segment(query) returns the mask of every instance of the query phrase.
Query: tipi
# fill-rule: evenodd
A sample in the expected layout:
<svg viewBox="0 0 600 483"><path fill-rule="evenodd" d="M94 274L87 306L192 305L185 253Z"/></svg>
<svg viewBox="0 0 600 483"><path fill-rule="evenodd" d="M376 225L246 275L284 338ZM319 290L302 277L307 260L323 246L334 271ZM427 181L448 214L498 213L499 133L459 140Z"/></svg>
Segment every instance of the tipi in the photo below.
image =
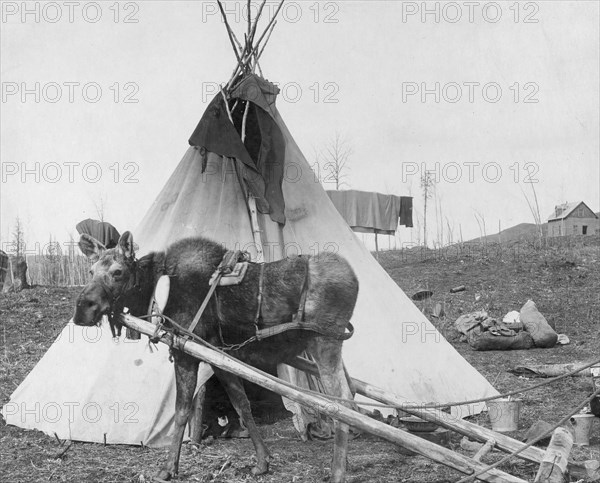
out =
<svg viewBox="0 0 600 483"><path fill-rule="evenodd" d="M246 47L240 47L227 23L229 36L239 62L231 80L210 104L189 141L191 146L133 234L142 254L166 248L170 243L187 236L204 236L221 242L228 247L249 251L256 260L271 261L287 256L333 250L348 258L359 279L360 289L353 320L355 335L344 345L344 359L350 375L395 393L412 402L441 402L473 399L498 394L488 381L460 356L394 282L349 228L320 185L276 108L277 87L254 73L259 57L273 27L276 13L262 36L254 43L258 15L248 33ZM108 327L86 329L69 323L49 350L14 393L2 411L7 423L26 428L35 428L59 437L85 441L166 446L174 410L174 378L166 347L150 348L146 340L112 342ZM455 407L454 413L464 416L481 411L482 405ZM199 373L200 384L210 376L209 368Z"/></svg>

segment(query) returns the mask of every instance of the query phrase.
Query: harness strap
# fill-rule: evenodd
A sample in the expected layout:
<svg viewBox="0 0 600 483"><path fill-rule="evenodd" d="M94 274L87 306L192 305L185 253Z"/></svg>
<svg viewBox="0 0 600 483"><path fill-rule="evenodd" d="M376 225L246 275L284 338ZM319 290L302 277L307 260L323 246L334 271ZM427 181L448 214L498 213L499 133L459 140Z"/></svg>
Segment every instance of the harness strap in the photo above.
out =
<svg viewBox="0 0 600 483"><path fill-rule="evenodd" d="M255 336L258 341L283 333L290 330L305 330L315 332L321 335L338 340L347 340L354 335L354 327L349 322L347 328L348 332L340 334L336 331L323 329L316 324L309 322L305 322L305 309L307 296L310 282L308 260L305 265L306 272L301 294L298 310L294 315L291 322L285 323L259 330L257 325ZM262 295L262 282L263 274L261 269L261 276L259 288L259 311Z"/></svg>
<svg viewBox="0 0 600 483"><path fill-rule="evenodd" d="M305 277L302 288L299 304L298 310L291 320L296 323L302 323L304 320L306 300L309 286L309 271L308 260L306 260L305 265Z"/></svg>
<svg viewBox="0 0 600 483"><path fill-rule="evenodd" d="M218 285L220 280L224 275L232 270L232 268L241 256L241 251L227 251L217 269L210 280L210 288L202 304L196 314L191 324L187 330L193 333L200 320L201 317Z"/></svg>
<svg viewBox="0 0 600 483"><path fill-rule="evenodd" d="M193 333L210 300L212 296L218 285L219 281L223 275L223 272L218 272L215 278L214 282L210 287L208 292L203 302L195 316L191 324L187 330Z"/></svg>
<svg viewBox="0 0 600 483"><path fill-rule="evenodd" d="M261 313L262 305L263 294L264 280L264 263L260 265L259 283L257 301L257 310L255 316L254 323L257 334L259 331L258 325L262 317Z"/></svg>
<svg viewBox="0 0 600 483"><path fill-rule="evenodd" d="M354 332L354 328L352 324L348 322L347 332L340 334L337 332L330 330L326 330L313 323L308 323L295 321L287 323L281 324L256 331L255 337L258 341L280 334L289 330L305 330L315 332L321 335L338 340L347 340L353 336Z"/></svg>

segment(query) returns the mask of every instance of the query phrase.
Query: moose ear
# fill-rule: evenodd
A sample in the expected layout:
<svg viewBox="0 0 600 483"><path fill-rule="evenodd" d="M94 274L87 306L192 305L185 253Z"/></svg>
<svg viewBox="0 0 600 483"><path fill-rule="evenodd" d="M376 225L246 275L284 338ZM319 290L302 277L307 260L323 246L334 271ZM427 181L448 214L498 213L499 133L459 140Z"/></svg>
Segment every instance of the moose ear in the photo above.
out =
<svg viewBox="0 0 600 483"><path fill-rule="evenodd" d="M135 255L135 249L131 232L127 231L122 234L119 240L118 245L118 250L124 257L129 259L133 259Z"/></svg>
<svg viewBox="0 0 600 483"><path fill-rule="evenodd" d="M82 234L78 244L80 249L87 258L94 262L98 260L102 255L106 249L104 245L97 240L91 236L86 234Z"/></svg>

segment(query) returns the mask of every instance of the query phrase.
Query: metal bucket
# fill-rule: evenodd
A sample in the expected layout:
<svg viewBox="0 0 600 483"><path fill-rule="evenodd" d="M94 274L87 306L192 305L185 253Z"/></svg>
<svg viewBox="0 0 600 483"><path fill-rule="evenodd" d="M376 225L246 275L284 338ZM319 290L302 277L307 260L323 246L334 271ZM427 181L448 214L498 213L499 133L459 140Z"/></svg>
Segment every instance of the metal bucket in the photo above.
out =
<svg viewBox="0 0 600 483"><path fill-rule="evenodd" d="M577 414L572 416L570 420L573 428L574 438L574 444L579 445L585 446L589 446L590 442L590 435L595 416L592 414Z"/></svg>
<svg viewBox="0 0 600 483"><path fill-rule="evenodd" d="M486 403L488 410L488 414L494 431L501 432L507 432L516 431L518 427L520 412L522 405L522 401L518 399L497 399Z"/></svg>

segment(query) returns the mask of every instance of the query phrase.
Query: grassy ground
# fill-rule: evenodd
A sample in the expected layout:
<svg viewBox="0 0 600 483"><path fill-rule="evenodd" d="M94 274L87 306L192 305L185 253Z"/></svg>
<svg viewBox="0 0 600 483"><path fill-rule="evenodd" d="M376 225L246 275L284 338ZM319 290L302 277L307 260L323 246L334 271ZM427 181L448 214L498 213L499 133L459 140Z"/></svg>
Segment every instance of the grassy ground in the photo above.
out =
<svg viewBox="0 0 600 483"><path fill-rule="evenodd" d="M432 299L416 303L427 313L439 302L444 304L446 317L430 319L464 357L501 391L527 386L538 381L512 375L507 370L518 365L544 363L563 363L590 360L600 354L599 314L600 310L600 252L597 238L577 245L539 249L522 244L510 247L493 246L462 251L430 252L383 252L379 261L408 295L423 287L434 291ZM62 459L53 459L62 448L56 440L36 431L26 431L5 425L0 417L0 481L9 483L28 482L148 482L166 456L166 451L137 447L74 443ZM183 448L179 482L320 482L328 478L332 445L330 441L301 443L288 418L271 424L262 424L261 430L273 455L270 474L256 478L250 477L254 451L249 440L217 440L200 448L189 445ZM41 357L71 315L77 288L36 287L17 294L0 295L0 404L6 403L12 392ZM539 310L572 340L569 345L544 350L475 352L462 342L451 325L458 316L476 310L487 310L491 316L501 317L510 310L517 310L530 298L535 301ZM353 482L456 482L462 475L420 457L404 456L393 445L363 434L350 444L348 481ZM592 391L590 378L567 378L556 385L526 393L519 436L538 419L555 422ZM506 471L531 482L537 469L535 465L516 460L501 467ZM590 448L576 449L572 455L579 460L598 459L600 439L596 422ZM453 435L450 445L454 450L472 456L460 448L460 436ZM494 452L483 460L488 463L498 460L501 454ZM464 284L466 291L450 294L449 289ZM479 415L476 421L489 427L486 415Z"/></svg>

